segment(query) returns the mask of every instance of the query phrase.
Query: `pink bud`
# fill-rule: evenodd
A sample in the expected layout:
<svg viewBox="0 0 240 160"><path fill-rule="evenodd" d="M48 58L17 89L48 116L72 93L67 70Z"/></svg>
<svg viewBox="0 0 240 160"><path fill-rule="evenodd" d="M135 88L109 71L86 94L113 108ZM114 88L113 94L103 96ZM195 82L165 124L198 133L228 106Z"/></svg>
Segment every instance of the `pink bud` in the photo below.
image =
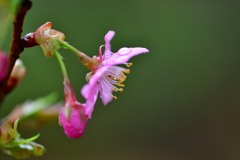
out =
<svg viewBox="0 0 240 160"><path fill-rule="evenodd" d="M18 85L23 79L26 75L26 69L21 60L19 58L15 63L15 64L12 71L7 83L7 87L6 91L8 92L10 91Z"/></svg>
<svg viewBox="0 0 240 160"><path fill-rule="evenodd" d="M64 132L71 138L80 138L83 134L86 126L87 120L87 116L85 112L85 106L77 101L72 87L69 79L67 75L68 74L64 74L64 80L63 84L64 88L65 104L65 106L61 109L60 114L60 119L59 117L60 123L64 128Z"/></svg>
<svg viewBox="0 0 240 160"><path fill-rule="evenodd" d="M68 137L73 138L79 138L83 135L86 125L87 119L84 114L84 108L81 104L77 104L73 106L66 106L61 109L60 114L60 120L62 127L63 125L64 131L68 136Z"/></svg>

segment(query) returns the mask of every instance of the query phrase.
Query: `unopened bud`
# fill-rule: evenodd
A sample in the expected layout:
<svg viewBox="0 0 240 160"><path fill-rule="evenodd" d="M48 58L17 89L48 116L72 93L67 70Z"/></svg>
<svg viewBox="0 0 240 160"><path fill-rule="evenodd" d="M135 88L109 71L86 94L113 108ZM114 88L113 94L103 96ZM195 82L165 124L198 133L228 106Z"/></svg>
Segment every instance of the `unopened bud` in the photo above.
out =
<svg viewBox="0 0 240 160"><path fill-rule="evenodd" d="M84 114L84 108L83 106L79 104L79 105L70 106L66 107L66 106L62 108L62 109L60 112L60 122L64 129L64 132L69 136L67 137L74 138L80 138L83 134L86 126L87 118Z"/></svg>
<svg viewBox="0 0 240 160"><path fill-rule="evenodd" d="M7 83L7 87L6 91L8 92L10 91L18 85L23 79L26 75L26 69L21 60L19 58L15 63L15 64L12 71Z"/></svg>

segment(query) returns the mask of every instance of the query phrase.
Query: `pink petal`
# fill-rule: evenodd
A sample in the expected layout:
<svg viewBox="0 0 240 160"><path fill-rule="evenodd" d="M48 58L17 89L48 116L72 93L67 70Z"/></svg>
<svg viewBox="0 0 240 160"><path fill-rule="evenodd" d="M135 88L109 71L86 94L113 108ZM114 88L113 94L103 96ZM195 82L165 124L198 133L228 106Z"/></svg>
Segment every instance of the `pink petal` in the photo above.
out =
<svg viewBox="0 0 240 160"><path fill-rule="evenodd" d="M138 47L132 48L128 48L124 47L124 48L119 49L117 53L114 53L110 58L106 60L105 65L115 65L122 64L128 62L128 60L132 57L140 54L149 52L149 50L145 48Z"/></svg>
<svg viewBox="0 0 240 160"><path fill-rule="evenodd" d="M97 85L97 82L109 67L110 66L104 66L100 68L95 72L95 73L90 79L88 83L89 84L87 84L82 88L81 93L85 99L89 99L87 98L90 97L94 92L91 91L97 88L94 87Z"/></svg>
<svg viewBox="0 0 240 160"><path fill-rule="evenodd" d="M89 97L91 89L91 86L88 84L87 84L83 86L81 90L81 93L86 100L88 97Z"/></svg>
<svg viewBox="0 0 240 160"><path fill-rule="evenodd" d="M95 102L96 102L99 89L97 82L103 75L110 66L104 66L100 68L99 68L91 78L89 81L89 83L83 86L82 90L81 88L81 93L86 100L86 115L88 115L90 119L91 118L92 110L93 112Z"/></svg>
<svg viewBox="0 0 240 160"><path fill-rule="evenodd" d="M90 85L86 84L85 87L84 85L81 91L82 95L83 95L87 96L86 95L88 96L83 98L86 98L85 111L85 115L88 115L88 118L91 119L91 117L94 107L95 104L98 96L99 87L98 84L91 88Z"/></svg>
<svg viewBox="0 0 240 160"><path fill-rule="evenodd" d="M111 40L115 34L115 32L113 31L109 31L106 35L104 39L105 39L105 52L103 56L103 59L105 59L111 55L111 53L112 55L110 42Z"/></svg>

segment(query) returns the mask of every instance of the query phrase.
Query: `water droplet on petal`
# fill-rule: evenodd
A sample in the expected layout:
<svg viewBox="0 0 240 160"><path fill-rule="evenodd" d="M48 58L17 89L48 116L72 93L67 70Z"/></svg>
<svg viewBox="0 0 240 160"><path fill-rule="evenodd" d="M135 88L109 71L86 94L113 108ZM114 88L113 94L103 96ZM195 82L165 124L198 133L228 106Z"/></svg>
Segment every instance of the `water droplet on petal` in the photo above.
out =
<svg viewBox="0 0 240 160"><path fill-rule="evenodd" d="M117 54L122 56L130 53L131 51L131 49L127 48L121 48L117 53Z"/></svg>

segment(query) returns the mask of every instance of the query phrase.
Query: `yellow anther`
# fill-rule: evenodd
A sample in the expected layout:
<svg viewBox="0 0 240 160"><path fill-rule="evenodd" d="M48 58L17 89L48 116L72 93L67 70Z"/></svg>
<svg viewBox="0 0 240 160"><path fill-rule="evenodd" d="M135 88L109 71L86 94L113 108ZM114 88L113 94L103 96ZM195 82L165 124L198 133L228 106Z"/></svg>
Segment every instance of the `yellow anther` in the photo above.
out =
<svg viewBox="0 0 240 160"><path fill-rule="evenodd" d="M131 61L130 63L127 64L127 67L133 66L132 65Z"/></svg>
<svg viewBox="0 0 240 160"><path fill-rule="evenodd" d="M119 79L119 83L121 83L125 81L127 77L125 76L124 75L120 81Z"/></svg>
<svg viewBox="0 0 240 160"><path fill-rule="evenodd" d="M123 70L123 72L129 74L130 73L130 69L125 69L127 70Z"/></svg>
<svg viewBox="0 0 240 160"><path fill-rule="evenodd" d="M114 87L112 87L112 90L116 92L118 92L118 90Z"/></svg>
<svg viewBox="0 0 240 160"><path fill-rule="evenodd" d="M121 92L123 92L123 89L121 88L118 90Z"/></svg>
<svg viewBox="0 0 240 160"><path fill-rule="evenodd" d="M120 87L124 87L126 85L118 83L117 83L113 84Z"/></svg>
<svg viewBox="0 0 240 160"><path fill-rule="evenodd" d="M124 84L120 84L118 83L114 85L121 87L125 87L125 85Z"/></svg>
<svg viewBox="0 0 240 160"><path fill-rule="evenodd" d="M109 77L113 80L118 80L120 79L113 77Z"/></svg>
<svg viewBox="0 0 240 160"><path fill-rule="evenodd" d="M124 75L121 71L119 74L120 76L124 76Z"/></svg>
<svg viewBox="0 0 240 160"><path fill-rule="evenodd" d="M119 73L118 78L120 79L125 75L120 75ZM122 73L122 72L121 71L121 73Z"/></svg>
<svg viewBox="0 0 240 160"><path fill-rule="evenodd" d="M110 97L116 99L117 101L117 97L112 95L110 95Z"/></svg>

